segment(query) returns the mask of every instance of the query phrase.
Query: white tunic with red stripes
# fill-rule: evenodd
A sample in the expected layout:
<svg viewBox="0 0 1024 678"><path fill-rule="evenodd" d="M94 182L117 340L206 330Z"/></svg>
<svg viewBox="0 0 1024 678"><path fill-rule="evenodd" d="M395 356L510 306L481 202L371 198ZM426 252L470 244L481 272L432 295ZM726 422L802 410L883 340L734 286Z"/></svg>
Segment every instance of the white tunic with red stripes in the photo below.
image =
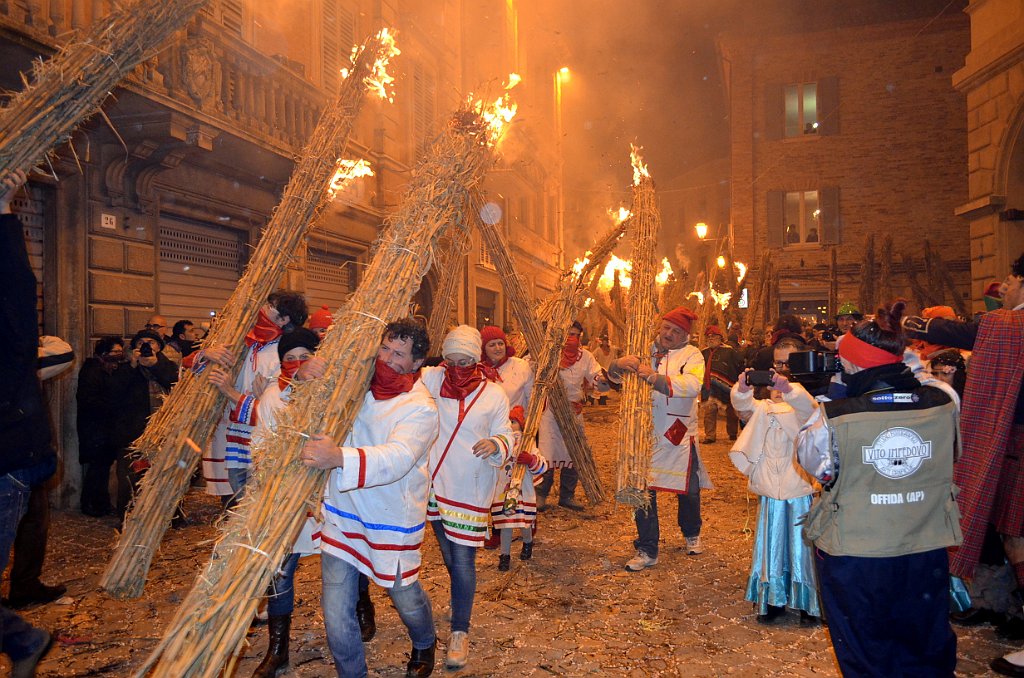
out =
<svg viewBox="0 0 1024 678"><path fill-rule="evenodd" d="M323 506L324 523L321 532L321 551L349 563L383 587L406 586L417 580L421 565L420 548L424 534L429 478L427 467L428 451L438 432L437 409L431 396L421 382L417 380L411 391L386 400L377 401L369 390L343 447L344 465L330 471Z"/></svg>
<svg viewBox="0 0 1024 678"><path fill-rule="evenodd" d="M584 398L584 383L594 386L596 377L602 374L602 370L596 359L588 349L581 348L582 355L579 361L569 367L559 369L559 376L565 388L569 401L581 409ZM551 468L571 468L573 464L552 410L546 405L541 418L538 439L538 444ZM582 426L583 418L581 413L577 413L576 418Z"/></svg>
<svg viewBox="0 0 1024 678"><path fill-rule="evenodd" d="M202 461L207 493L214 495L233 495L228 479L227 468L247 468L251 463L251 438L253 426L242 421L251 420L252 413L236 412L235 417L238 421L232 422L232 412L239 403L228 403L225 407L209 448L204 454ZM258 373L272 381L276 380L280 372L280 360L277 349L279 338L265 344L256 344L247 348L234 386L240 393L253 395L258 398L260 394L252 393L254 381ZM198 373L209 367L200 354L193 364L193 371Z"/></svg>
<svg viewBox="0 0 1024 678"><path fill-rule="evenodd" d="M487 536L491 503L500 469L511 455L513 438L508 416L509 410L508 397L498 384L485 381L462 401L439 396L445 372L443 367L423 368L421 380L436 401L440 425L438 435L430 451L429 465L432 482L427 514L428 521L441 520L446 535L452 542L473 547L481 547ZM493 440L498 446L498 452L484 458L473 455L473 445L483 439Z"/></svg>
<svg viewBox="0 0 1024 678"><path fill-rule="evenodd" d="M492 527L496 529L531 528L536 521L537 508L535 484L540 483L542 474L548 470L547 462L535 446L532 451L536 457L535 462L528 467L528 475L524 476L521 487L519 500L515 509L510 513L505 513L504 504L516 464L514 459L510 458L503 466L495 490L491 508ZM514 432L514 443L517 447L521 438L521 432Z"/></svg>

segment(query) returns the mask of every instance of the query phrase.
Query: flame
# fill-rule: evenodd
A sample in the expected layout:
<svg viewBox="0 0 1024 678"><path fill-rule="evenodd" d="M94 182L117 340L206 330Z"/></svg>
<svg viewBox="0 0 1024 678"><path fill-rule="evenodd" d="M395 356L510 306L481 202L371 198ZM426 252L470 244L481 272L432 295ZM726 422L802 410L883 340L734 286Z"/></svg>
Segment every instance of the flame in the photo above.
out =
<svg viewBox="0 0 1024 678"><path fill-rule="evenodd" d="M712 283L709 290L711 296L715 303L723 310L724 310L728 307L732 294L728 292L724 292L720 293L715 290Z"/></svg>
<svg viewBox="0 0 1024 678"><path fill-rule="evenodd" d="M375 37L383 44L384 48L383 56L374 62L369 75L364 78L363 82L371 92L390 103L394 102L394 93L388 91L395 80L386 69L392 57L398 56L401 52L397 47L394 36L387 27L383 27ZM358 45L353 47L350 58L352 65L366 45ZM350 68L342 68L340 72L343 80L347 78L351 72Z"/></svg>
<svg viewBox="0 0 1024 678"><path fill-rule="evenodd" d="M593 299L588 297L585 301L584 304L584 308L588 308L592 305L594 301Z"/></svg>
<svg viewBox="0 0 1024 678"><path fill-rule="evenodd" d="M589 264L590 260L589 258L592 253L588 250L582 259L577 258L574 262L572 269L574 275L579 276L582 272L585 267Z"/></svg>
<svg viewBox="0 0 1024 678"><path fill-rule="evenodd" d="M637 186L641 183L642 177L650 178L650 175L645 164L643 162L640 153L643 147L638 147L631 143L631 162L633 169L633 185Z"/></svg>
<svg viewBox="0 0 1024 678"><path fill-rule="evenodd" d="M655 279L656 285L662 286L666 285L674 274L668 259L663 257L661 271L656 275Z"/></svg>
<svg viewBox="0 0 1024 678"><path fill-rule="evenodd" d="M328 190L328 199L333 200L340 191L344 190L353 179L366 176L375 176L369 162L362 160L339 159L336 171L330 182Z"/></svg>
<svg viewBox="0 0 1024 678"><path fill-rule="evenodd" d="M612 219L617 226L633 216L632 215L631 211L627 208L623 206L620 206L617 211L610 209L606 210L608 214Z"/></svg>
<svg viewBox="0 0 1024 678"><path fill-rule="evenodd" d="M688 294L686 298L696 297L698 301L698 304L703 305L704 301L704 296L702 292L698 291L695 291Z"/></svg>
<svg viewBox="0 0 1024 678"><path fill-rule="evenodd" d="M734 261L734 266L738 271L737 282L742 282L747 272L747 268L746 264L738 261Z"/></svg>
<svg viewBox="0 0 1024 678"><path fill-rule="evenodd" d="M505 87L506 91L510 90L516 86L520 83L522 79L520 75L516 73L510 73L509 76L508 81Z"/></svg>
<svg viewBox="0 0 1024 678"><path fill-rule="evenodd" d="M488 137L488 142L495 145L500 139L506 127L516 114L518 108L517 104L511 102L510 96L506 93L489 104L485 105L481 99L474 100L471 94L469 100L471 109L484 120L487 127ZM514 79L510 75L510 80Z"/></svg>
<svg viewBox="0 0 1024 678"><path fill-rule="evenodd" d="M613 287L616 274L617 271L619 275L619 283L622 288L630 288L632 281L631 274L633 266L631 261L621 259L613 254L605 268L600 278L598 286L600 290L609 291Z"/></svg>

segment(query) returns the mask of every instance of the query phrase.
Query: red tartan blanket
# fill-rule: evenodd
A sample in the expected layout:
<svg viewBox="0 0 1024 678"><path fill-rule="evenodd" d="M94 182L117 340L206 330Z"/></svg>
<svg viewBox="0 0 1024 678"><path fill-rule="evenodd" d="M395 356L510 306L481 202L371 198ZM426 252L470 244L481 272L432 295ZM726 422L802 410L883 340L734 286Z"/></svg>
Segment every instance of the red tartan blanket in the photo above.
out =
<svg viewBox="0 0 1024 678"><path fill-rule="evenodd" d="M950 570L955 576L970 579L979 560L987 525L991 517L1005 453L1013 447L1010 434L1024 370L1024 311L996 310L982 317L973 350L964 394L961 418L963 453L954 470L954 481L960 489L958 501L962 516L961 524L964 540L960 546L951 550ZM1024 513L1024 497L1018 497L1015 510Z"/></svg>

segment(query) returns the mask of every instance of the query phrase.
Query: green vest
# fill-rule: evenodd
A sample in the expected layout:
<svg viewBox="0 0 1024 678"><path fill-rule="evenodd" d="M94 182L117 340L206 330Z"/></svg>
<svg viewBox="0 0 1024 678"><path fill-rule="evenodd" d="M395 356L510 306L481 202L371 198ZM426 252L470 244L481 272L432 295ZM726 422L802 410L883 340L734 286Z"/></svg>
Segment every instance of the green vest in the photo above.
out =
<svg viewBox="0 0 1024 678"><path fill-rule="evenodd" d="M838 472L835 484L815 501L807 516L805 534L820 549L834 556L889 557L907 555L961 544L960 515L955 499L957 490L952 480L954 462L960 451L959 418L956 406L944 392L924 386L909 392L879 392L825 404L822 415L829 430L832 453L838 457Z"/></svg>

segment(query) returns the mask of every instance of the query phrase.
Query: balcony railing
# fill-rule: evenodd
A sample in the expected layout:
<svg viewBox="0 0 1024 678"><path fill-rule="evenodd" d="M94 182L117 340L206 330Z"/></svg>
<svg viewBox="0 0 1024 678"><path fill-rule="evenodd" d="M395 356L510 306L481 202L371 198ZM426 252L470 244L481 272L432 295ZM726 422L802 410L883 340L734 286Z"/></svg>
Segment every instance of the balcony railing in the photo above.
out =
<svg viewBox="0 0 1024 678"><path fill-rule="evenodd" d="M201 12L190 22L186 31L133 71L124 85L180 111L202 117L209 123L231 133L250 137L288 155L294 155L310 135L326 98L324 91L305 79L285 60L261 53L246 43L233 31L214 22L209 12ZM110 10L110 0L23 0L0 0L0 26L27 36L51 51L74 39L76 32L87 28L94 20Z"/></svg>

